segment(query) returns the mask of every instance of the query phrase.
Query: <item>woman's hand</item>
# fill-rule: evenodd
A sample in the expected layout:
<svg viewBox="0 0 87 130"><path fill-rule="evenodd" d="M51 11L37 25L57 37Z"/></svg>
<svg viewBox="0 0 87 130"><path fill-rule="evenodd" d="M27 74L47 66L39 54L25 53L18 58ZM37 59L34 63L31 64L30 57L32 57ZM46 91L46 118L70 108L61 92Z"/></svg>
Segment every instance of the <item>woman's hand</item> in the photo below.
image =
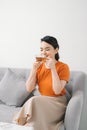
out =
<svg viewBox="0 0 87 130"><path fill-rule="evenodd" d="M50 69L54 69L55 67L55 60L51 58L48 58L46 61L45 66L46 64L46 68Z"/></svg>
<svg viewBox="0 0 87 130"><path fill-rule="evenodd" d="M43 63L41 61L35 61L33 64L33 68L31 69L36 70L40 67L40 65Z"/></svg>
<svg viewBox="0 0 87 130"><path fill-rule="evenodd" d="M35 89L36 85L36 74L37 70L42 63L43 62L37 61L36 60L33 64L33 66L30 73L27 81L26 82L26 88L28 92L31 92Z"/></svg>

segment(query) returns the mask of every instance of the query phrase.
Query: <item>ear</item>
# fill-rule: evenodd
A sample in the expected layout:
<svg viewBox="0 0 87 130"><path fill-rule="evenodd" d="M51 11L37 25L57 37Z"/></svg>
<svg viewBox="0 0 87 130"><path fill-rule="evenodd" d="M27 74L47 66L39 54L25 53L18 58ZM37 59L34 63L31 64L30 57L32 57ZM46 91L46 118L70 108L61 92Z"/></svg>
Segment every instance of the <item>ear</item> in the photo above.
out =
<svg viewBox="0 0 87 130"><path fill-rule="evenodd" d="M55 50L55 54L59 52L57 51L60 49L56 48Z"/></svg>

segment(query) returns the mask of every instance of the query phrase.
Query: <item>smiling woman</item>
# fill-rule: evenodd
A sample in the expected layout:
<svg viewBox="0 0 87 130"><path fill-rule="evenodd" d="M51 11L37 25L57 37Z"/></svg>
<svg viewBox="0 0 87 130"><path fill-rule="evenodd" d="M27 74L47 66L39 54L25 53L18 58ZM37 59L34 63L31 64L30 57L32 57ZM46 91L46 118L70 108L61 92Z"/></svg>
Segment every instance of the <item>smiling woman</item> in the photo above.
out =
<svg viewBox="0 0 87 130"><path fill-rule="evenodd" d="M58 60L59 58L58 49L59 51L59 45L56 39L57 38L55 38L51 36L52 37L47 36L43 38L42 37L41 42L42 40L40 50L41 50L41 54L47 57L51 56L49 57L55 56L55 59ZM49 43L49 44L48 45L48 43ZM50 53L52 54L49 54Z"/></svg>
<svg viewBox="0 0 87 130"><path fill-rule="evenodd" d="M51 36L46 36L41 39L40 53L41 52L41 57L46 57L46 61L44 62L41 60L36 60L33 65L31 72L27 80L26 85L26 90L30 92L34 90L36 86L36 84L38 85L38 89L41 95L32 97L25 103L21 109L14 118L13 121L14 122L18 124L23 125L33 126L34 128L34 130L58 130L59 125L61 124L63 120L62 120L65 113L67 102L65 94L66 94L65 86L69 79L70 72L69 69L68 65L60 61L59 60L59 53L58 55L59 46L57 41L56 38L55 38Z"/></svg>

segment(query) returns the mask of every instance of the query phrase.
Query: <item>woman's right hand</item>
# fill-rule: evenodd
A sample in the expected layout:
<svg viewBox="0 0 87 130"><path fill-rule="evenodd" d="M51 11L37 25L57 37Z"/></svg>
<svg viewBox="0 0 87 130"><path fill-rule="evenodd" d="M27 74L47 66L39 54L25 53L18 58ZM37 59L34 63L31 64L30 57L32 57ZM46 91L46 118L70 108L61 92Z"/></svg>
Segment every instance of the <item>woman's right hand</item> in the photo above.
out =
<svg viewBox="0 0 87 130"><path fill-rule="evenodd" d="M41 61L35 61L33 64L33 69L36 70L39 68L42 63Z"/></svg>
<svg viewBox="0 0 87 130"><path fill-rule="evenodd" d="M36 85L36 74L37 70L40 66L42 63L41 61L35 61L32 66L32 68L27 81L26 82L26 88L28 92L31 92L35 89Z"/></svg>

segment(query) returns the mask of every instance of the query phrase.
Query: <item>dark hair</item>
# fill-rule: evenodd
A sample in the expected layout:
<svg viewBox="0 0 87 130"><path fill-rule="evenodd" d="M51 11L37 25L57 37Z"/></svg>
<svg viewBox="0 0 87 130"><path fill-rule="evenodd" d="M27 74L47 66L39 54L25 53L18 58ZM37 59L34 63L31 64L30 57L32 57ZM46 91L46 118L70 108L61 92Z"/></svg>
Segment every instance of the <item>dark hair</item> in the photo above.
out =
<svg viewBox="0 0 87 130"><path fill-rule="evenodd" d="M57 39L54 37L50 36L46 36L42 38L41 41L42 43L42 41L46 42L51 45L52 45L54 49L58 48L59 50L59 45ZM55 54L55 59L58 60L59 60L59 53Z"/></svg>

